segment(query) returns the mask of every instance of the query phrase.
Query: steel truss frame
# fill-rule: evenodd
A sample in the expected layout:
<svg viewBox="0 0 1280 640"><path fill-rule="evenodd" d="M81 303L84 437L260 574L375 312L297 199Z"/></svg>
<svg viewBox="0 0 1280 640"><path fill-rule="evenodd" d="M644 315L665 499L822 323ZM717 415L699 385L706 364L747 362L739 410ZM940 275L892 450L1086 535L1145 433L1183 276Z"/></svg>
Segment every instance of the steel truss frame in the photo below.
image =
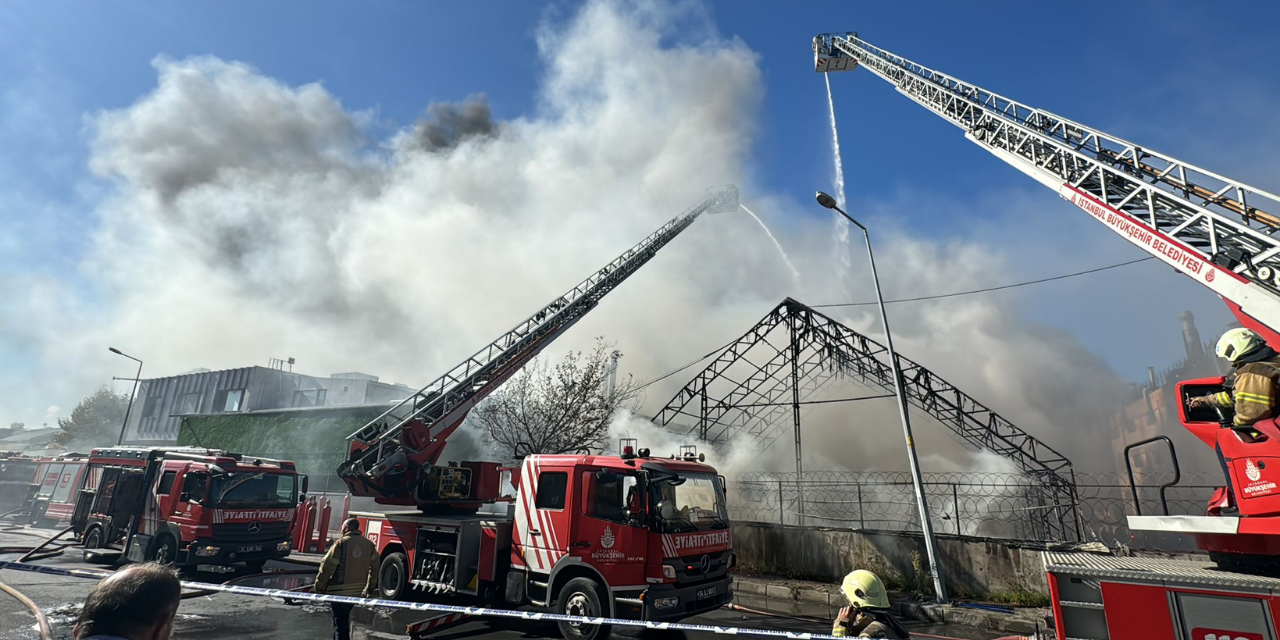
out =
<svg viewBox="0 0 1280 640"><path fill-rule="evenodd" d="M652 420L674 432L683 432L718 448L731 443L763 451L781 436L788 423L785 416L789 412L799 452L801 402L834 378L850 378L869 387L895 392L886 347L804 304L788 297L728 347L676 394ZM960 443L1001 455L1044 486L1042 509L1046 530L1059 539L1079 539L1073 464L1057 451L921 365L897 354L908 403L945 426ZM735 367L752 371L742 380L731 379L727 373ZM766 353L763 365L745 357L754 349ZM785 334L785 341L770 342L779 333Z"/></svg>
<svg viewBox="0 0 1280 640"><path fill-rule="evenodd" d="M1011 99L924 66L870 44L853 34L823 34L814 39L816 71L851 70L859 65L888 82L901 93L965 131L966 137L1061 195L1137 245L1218 293L1273 330L1280 329L1280 239L1274 236L1280 229L1280 197L1268 192ZM1220 270L1230 276L1216 278Z"/></svg>

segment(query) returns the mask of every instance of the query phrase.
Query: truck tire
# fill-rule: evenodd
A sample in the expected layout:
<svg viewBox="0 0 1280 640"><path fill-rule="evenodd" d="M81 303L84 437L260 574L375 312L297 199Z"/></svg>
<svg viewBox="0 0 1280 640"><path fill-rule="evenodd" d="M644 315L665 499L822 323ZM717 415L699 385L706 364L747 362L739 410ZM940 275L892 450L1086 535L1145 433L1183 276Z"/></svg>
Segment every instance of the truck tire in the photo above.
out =
<svg viewBox="0 0 1280 640"><path fill-rule="evenodd" d="M47 510L48 504L44 502L39 502L33 505L29 518L29 525L44 528L50 526L44 516Z"/></svg>
<svg viewBox="0 0 1280 640"><path fill-rule="evenodd" d="M408 564L406 554L399 552L393 552L383 559L379 570L378 589L380 596L385 599L400 600L406 592L409 578L407 568Z"/></svg>
<svg viewBox="0 0 1280 640"><path fill-rule="evenodd" d="M165 566L170 566L174 564L177 554L177 543L171 535L166 533L157 537L152 547L151 556L152 561Z"/></svg>
<svg viewBox="0 0 1280 640"><path fill-rule="evenodd" d="M557 612L561 614L588 617L601 617L606 615L606 610L602 603L600 586L593 579L580 577L570 580L557 594ZM593 625L580 623L560 622L558 624L562 637L566 640L604 640L611 635L611 625Z"/></svg>
<svg viewBox="0 0 1280 640"><path fill-rule="evenodd" d="M93 526L85 532L82 545L86 549L98 549L103 548L103 535L101 527Z"/></svg>

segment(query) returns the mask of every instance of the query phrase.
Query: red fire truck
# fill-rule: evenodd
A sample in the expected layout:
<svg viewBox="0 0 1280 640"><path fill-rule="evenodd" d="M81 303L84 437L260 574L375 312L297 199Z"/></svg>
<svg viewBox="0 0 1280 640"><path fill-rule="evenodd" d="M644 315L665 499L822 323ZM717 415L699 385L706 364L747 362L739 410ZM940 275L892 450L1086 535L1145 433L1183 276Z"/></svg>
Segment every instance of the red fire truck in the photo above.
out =
<svg viewBox="0 0 1280 640"><path fill-rule="evenodd" d="M52 527L63 521L71 519L77 497L86 477L87 457L78 453L69 453L53 457L42 457L34 460L36 467L34 479L30 484L26 503L26 512L29 523L37 526Z"/></svg>
<svg viewBox="0 0 1280 640"><path fill-rule="evenodd" d="M653 458L630 443L622 446L622 455L531 455L510 475L517 494L499 513L426 515L420 511L376 513L356 512L369 539L376 544L382 559L378 588L384 598L400 598L411 589L443 594L468 594L518 606L529 604L567 614L585 616L618 616L646 620L673 621L722 607L729 601L734 563L723 479L690 451L667 459ZM503 468L493 463L464 463L435 485L442 500L495 502ZM608 633L608 628L560 624L564 637L588 640Z"/></svg>
<svg viewBox="0 0 1280 640"><path fill-rule="evenodd" d="M244 564L257 571L268 560L287 556L299 492L306 493L306 476L299 476L292 462L199 448L142 448L126 446L96 449L89 455L87 480L76 501L72 525L89 561L155 561L186 566Z"/></svg>

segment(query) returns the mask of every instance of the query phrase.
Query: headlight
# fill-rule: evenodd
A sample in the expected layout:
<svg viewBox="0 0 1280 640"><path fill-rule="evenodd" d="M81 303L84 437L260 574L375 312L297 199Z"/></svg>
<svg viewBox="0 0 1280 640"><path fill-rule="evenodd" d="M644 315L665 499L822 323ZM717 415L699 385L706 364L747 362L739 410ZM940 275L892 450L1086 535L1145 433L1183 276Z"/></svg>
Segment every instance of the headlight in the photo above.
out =
<svg viewBox="0 0 1280 640"><path fill-rule="evenodd" d="M205 557L217 555L220 551L220 547L212 546L205 546L201 547L196 547L194 552L197 557Z"/></svg>
<svg viewBox="0 0 1280 640"><path fill-rule="evenodd" d="M663 574L665 578L670 579L676 579L676 574L674 566L663 564Z"/></svg>
<svg viewBox="0 0 1280 640"><path fill-rule="evenodd" d="M278 544L276 548L277 552L285 552L289 551L290 547L290 541L283 541Z"/></svg>
<svg viewBox="0 0 1280 640"><path fill-rule="evenodd" d="M674 607L679 604L679 599L676 597L670 597L666 598L654 599L654 606L659 609L666 609Z"/></svg>

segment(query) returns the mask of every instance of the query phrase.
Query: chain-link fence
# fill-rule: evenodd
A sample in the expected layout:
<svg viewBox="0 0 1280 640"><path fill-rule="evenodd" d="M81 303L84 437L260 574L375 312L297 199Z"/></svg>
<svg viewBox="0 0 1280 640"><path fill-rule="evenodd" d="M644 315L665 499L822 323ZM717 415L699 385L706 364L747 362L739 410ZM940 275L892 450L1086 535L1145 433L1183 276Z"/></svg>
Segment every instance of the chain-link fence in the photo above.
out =
<svg viewBox="0 0 1280 640"><path fill-rule="evenodd" d="M1076 497L1071 505L1058 498L1062 493L1046 490L1037 479L1019 474L979 473L925 473L922 480L935 533L1022 540L1057 541L1064 537L1050 532L1067 531L1069 539L1156 550L1185 551L1195 548L1189 536L1128 531L1125 517L1135 512L1127 478L1118 474L1076 474ZM920 529L913 482L908 472L806 472L798 479L795 473L743 473L729 483L729 508L734 520L878 530L909 531ZM1210 474L1184 475L1180 484L1167 490L1168 513L1175 515L1202 514L1217 480ZM1167 476L1148 476L1136 478L1143 514L1163 514L1158 486L1172 478Z"/></svg>

